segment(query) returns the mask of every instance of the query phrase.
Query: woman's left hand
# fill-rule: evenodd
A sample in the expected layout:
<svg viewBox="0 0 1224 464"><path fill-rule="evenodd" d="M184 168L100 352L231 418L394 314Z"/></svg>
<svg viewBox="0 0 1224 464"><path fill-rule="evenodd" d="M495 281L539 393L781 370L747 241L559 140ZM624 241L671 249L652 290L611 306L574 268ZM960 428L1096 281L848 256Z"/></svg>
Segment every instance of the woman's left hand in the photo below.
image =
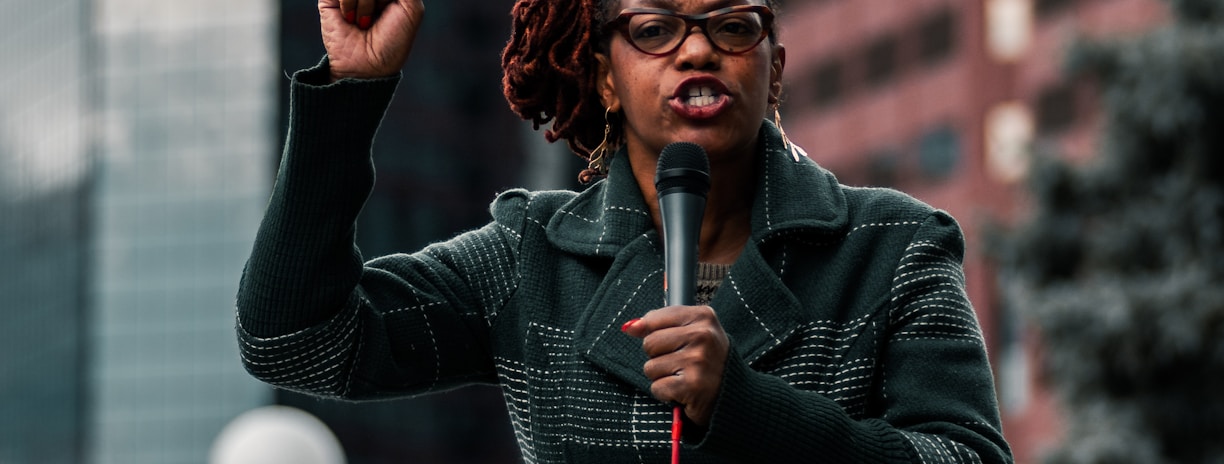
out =
<svg viewBox="0 0 1224 464"><path fill-rule="evenodd" d="M708 306L672 306L649 312L641 318L625 324L621 329L629 335L643 340L642 347L650 359L644 364L644 373L652 381L651 392L659 400L683 405L685 414L694 422L703 426L708 425L721 385L725 361L729 351L729 340L712 308Z"/></svg>

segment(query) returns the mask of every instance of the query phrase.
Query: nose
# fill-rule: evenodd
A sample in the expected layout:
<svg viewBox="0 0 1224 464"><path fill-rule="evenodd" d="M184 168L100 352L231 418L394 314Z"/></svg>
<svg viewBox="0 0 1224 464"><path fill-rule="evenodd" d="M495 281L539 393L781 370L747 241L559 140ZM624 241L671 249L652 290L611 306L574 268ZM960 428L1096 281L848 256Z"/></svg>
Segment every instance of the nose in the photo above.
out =
<svg viewBox="0 0 1224 464"><path fill-rule="evenodd" d="M721 55L715 48L701 27L693 26L684 37L676 54L676 63L682 69L707 69L716 68Z"/></svg>

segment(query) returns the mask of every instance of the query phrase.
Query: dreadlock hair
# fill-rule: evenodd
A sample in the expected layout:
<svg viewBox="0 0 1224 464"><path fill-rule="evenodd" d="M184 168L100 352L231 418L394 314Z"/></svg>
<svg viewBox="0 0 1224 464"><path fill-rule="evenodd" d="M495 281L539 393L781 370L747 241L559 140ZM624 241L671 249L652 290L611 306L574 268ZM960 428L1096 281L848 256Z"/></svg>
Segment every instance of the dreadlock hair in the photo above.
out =
<svg viewBox="0 0 1224 464"><path fill-rule="evenodd" d="M564 139L572 151L586 160L603 138L604 114L596 82L598 63L595 56L605 9L604 0L518 0L512 10L513 25L512 36L502 55L504 94L512 110L521 117L532 122L535 129L552 121L552 127L544 133L549 143Z"/></svg>
<svg viewBox="0 0 1224 464"><path fill-rule="evenodd" d="M585 160L590 161L592 150L604 140L605 114L597 87L598 63L595 56L607 43L602 31L611 7L618 0L517 0L512 10L512 35L502 54L503 91L512 111L524 119L532 121L535 130L552 121L552 127L543 134L549 143L565 139L570 150ZM766 4L776 9L777 0L766 0ZM591 174L605 174L584 171L583 176L589 180ZM771 31L770 40L776 43L776 38Z"/></svg>

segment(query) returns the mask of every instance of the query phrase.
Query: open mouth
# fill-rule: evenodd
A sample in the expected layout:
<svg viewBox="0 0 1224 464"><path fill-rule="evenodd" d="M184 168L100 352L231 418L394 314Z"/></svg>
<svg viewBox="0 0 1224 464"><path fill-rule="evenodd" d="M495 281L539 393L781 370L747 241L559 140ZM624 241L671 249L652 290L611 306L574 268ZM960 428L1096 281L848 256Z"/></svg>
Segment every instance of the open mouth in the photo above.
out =
<svg viewBox="0 0 1224 464"><path fill-rule="evenodd" d="M714 118L725 112L731 107L733 98L725 85L716 78L708 76L689 78L680 84L669 101L672 111L684 118L692 120L705 120Z"/></svg>
<svg viewBox="0 0 1224 464"><path fill-rule="evenodd" d="M713 105L717 103L722 94L717 91L713 88L708 86L690 87L687 97L681 99L685 105L696 107L704 107Z"/></svg>

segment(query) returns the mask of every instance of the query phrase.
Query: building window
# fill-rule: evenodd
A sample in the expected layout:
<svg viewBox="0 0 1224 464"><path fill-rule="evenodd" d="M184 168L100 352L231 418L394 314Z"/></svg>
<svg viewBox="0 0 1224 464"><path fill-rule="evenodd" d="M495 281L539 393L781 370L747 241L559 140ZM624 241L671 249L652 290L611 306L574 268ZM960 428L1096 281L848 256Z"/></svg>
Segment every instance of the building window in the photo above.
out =
<svg viewBox="0 0 1224 464"><path fill-rule="evenodd" d="M831 106L839 100L844 92L843 77L843 66L840 60L834 59L821 64L817 69L815 73L814 98L815 104L820 108Z"/></svg>
<svg viewBox="0 0 1224 464"><path fill-rule="evenodd" d="M1077 116L1076 112L1075 95L1073 86L1066 84L1058 84L1041 92L1036 103L1037 129L1038 133L1044 135L1056 135L1068 129L1074 125Z"/></svg>
<svg viewBox="0 0 1224 464"><path fill-rule="evenodd" d="M950 9L943 9L924 19L919 25L919 56L923 64L936 64L953 53L957 45L957 29L958 23L956 13Z"/></svg>
<svg viewBox="0 0 1224 464"><path fill-rule="evenodd" d="M962 157L959 136L953 127L945 126L940 126L922 135L918 144L919 166L924 177L931 180L941 180L954 173Z"/></svg>
<svg viewBox="0 0 1224 464"><path fill-rule="evenodd" d="M876 40L869 45L866 55L866 82L872 86L881 86L890 82L898 72L898 39L894 36L886 36Z"/></svg>
<svg viewBox="0 0 1224 464"><path fill-rule="evenodd" d="M1076 0L1035 0L1034 9L1038 17L1047 17L1060 12L1069 8L1075 4Z"/></svg>
<svg viewBox="0 0 1224 464"><path fill-rule="evenodd" d="M866 186L879 187L897 187L901 176L902 164L902 154L894 149L880 149L866 155L867 162L865 167L864 180Z"/></svg>

